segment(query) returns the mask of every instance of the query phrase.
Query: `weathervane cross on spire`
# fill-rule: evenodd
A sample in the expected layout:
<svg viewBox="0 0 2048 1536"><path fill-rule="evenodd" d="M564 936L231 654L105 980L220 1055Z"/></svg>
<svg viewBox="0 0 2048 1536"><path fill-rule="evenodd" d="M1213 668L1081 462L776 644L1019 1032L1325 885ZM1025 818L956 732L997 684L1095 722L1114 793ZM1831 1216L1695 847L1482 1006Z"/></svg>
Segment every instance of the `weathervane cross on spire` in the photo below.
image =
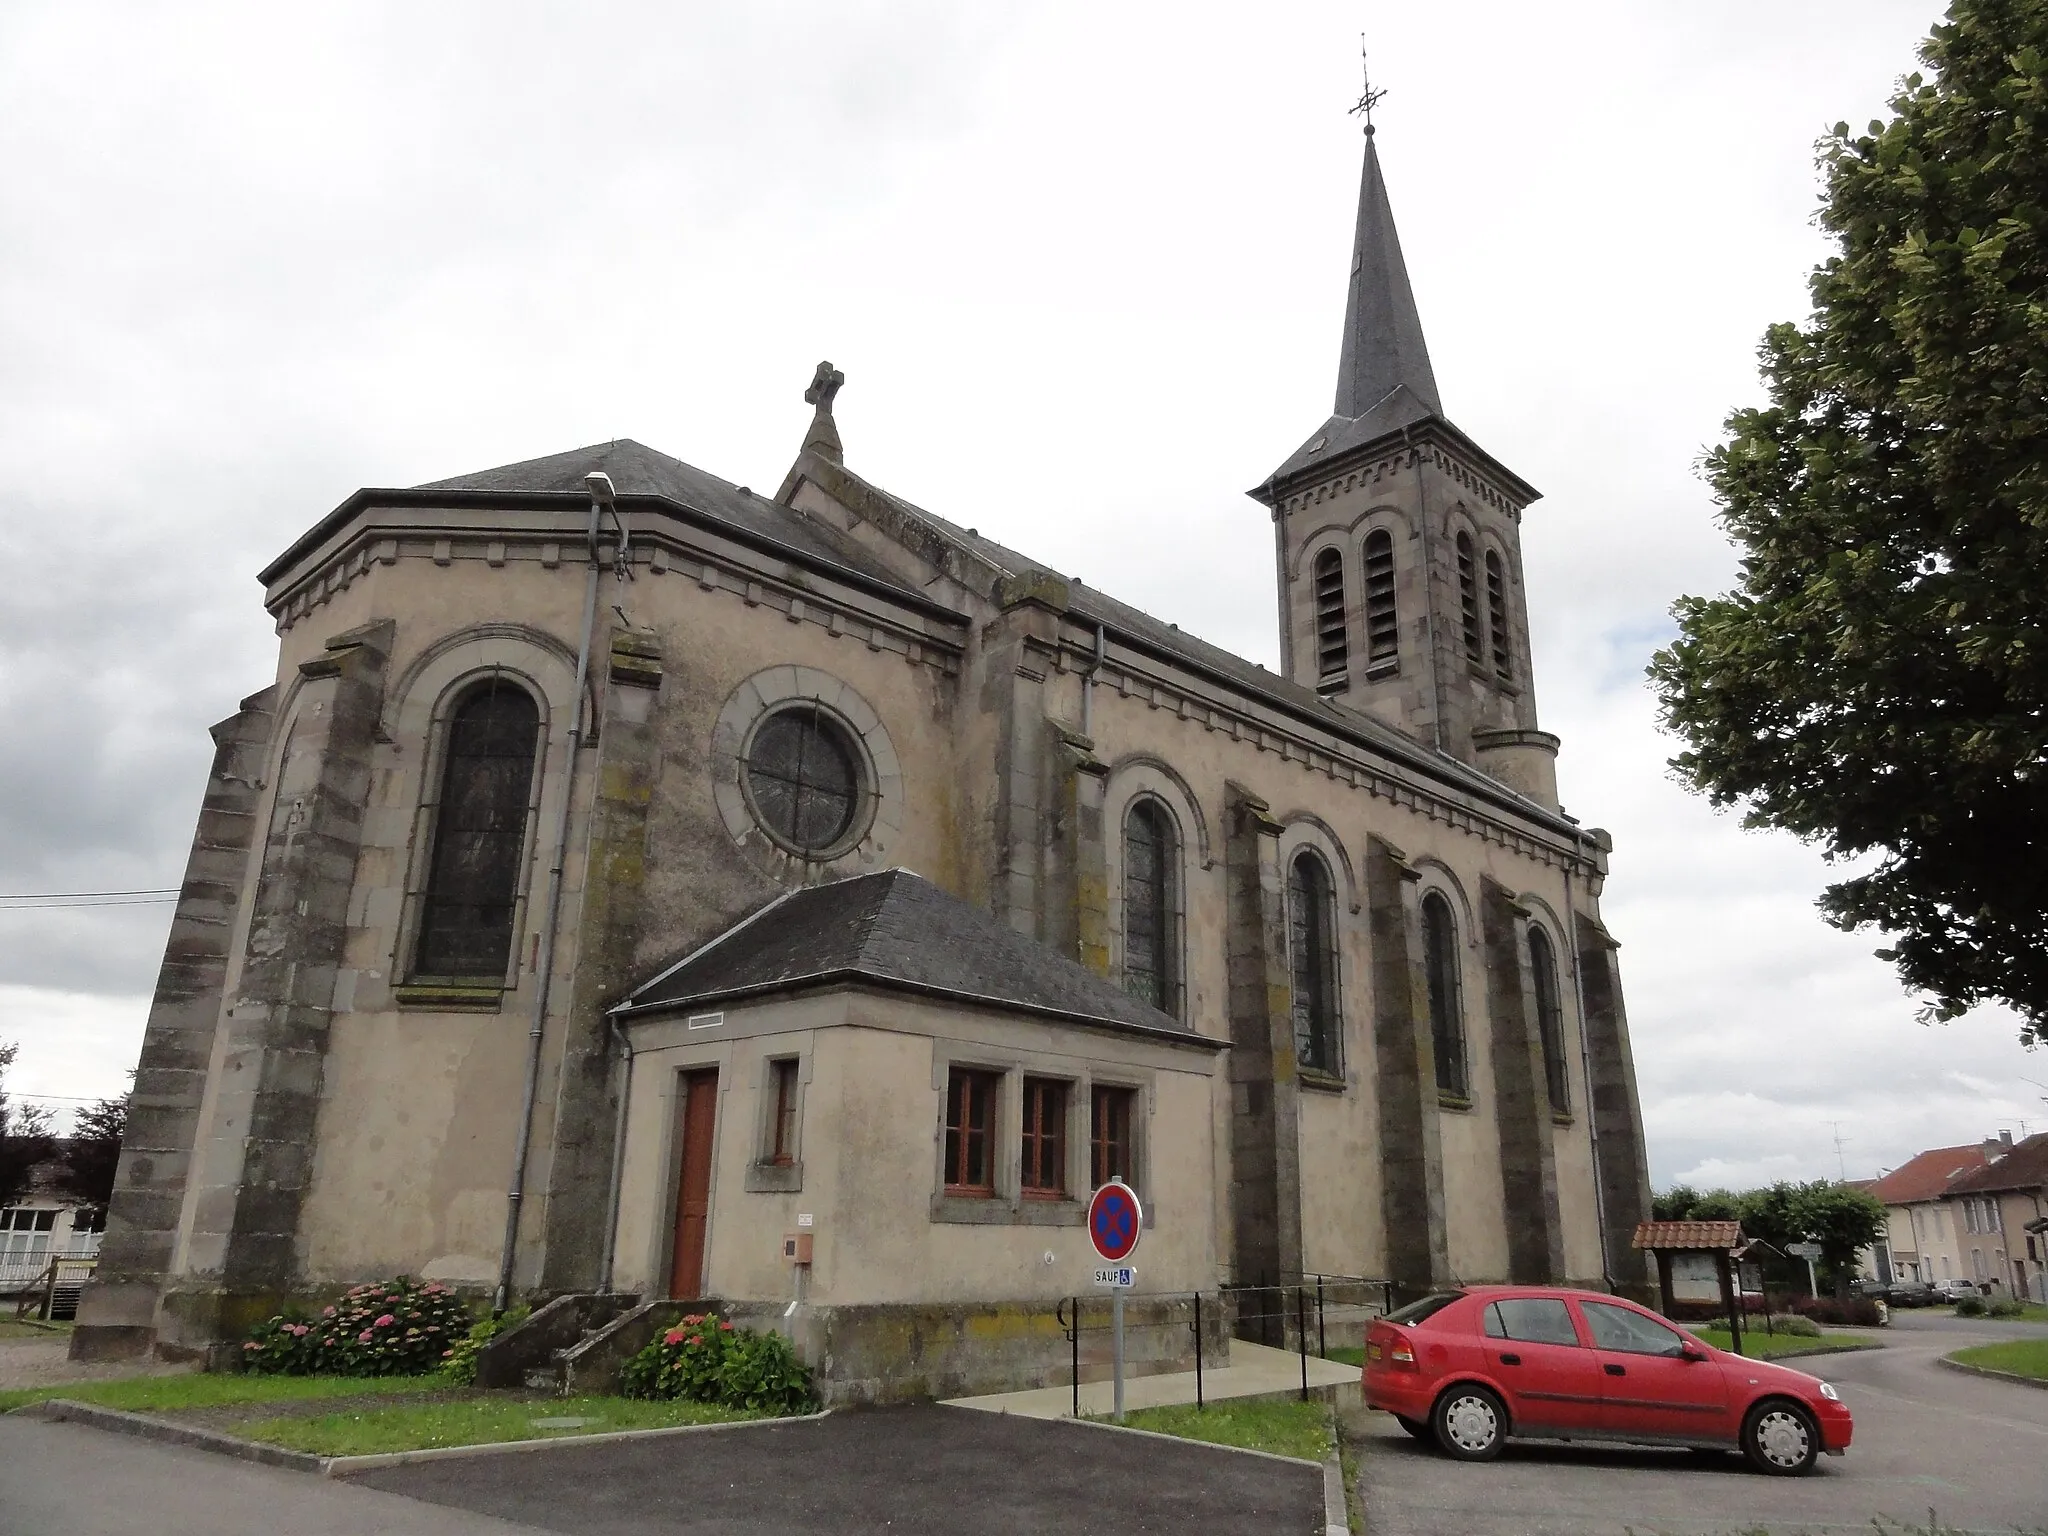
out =
<svg viewBox="0 0 2048 1536"><path fill-rule="evenodd" d="M1364 133L1369 137L1373 134L1372 113L1374 108L1387 93L1384 88L1376 91L1370 85L1368 57L1364 48L1364 37L1361 33L1361 57L1363 81L1363 93L1356 104L1349 111L1348 115L1363 115L1365 122Z"/></svg>

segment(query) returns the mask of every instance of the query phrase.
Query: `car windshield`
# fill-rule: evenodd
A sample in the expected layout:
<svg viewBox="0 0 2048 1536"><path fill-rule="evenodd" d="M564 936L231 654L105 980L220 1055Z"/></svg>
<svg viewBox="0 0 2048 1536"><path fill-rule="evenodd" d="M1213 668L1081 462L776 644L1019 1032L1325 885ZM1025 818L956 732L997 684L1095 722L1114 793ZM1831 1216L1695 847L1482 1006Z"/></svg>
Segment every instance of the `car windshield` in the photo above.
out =
<svg viewBox="0 0 2048 1536"><path fill-rule="evenodd" d="M1386 1315L1385 1321L1400 1325L1414 1326L1424 1322L1463 1296L1463 1291L1434 1294L1406 1305Z"/></svg>

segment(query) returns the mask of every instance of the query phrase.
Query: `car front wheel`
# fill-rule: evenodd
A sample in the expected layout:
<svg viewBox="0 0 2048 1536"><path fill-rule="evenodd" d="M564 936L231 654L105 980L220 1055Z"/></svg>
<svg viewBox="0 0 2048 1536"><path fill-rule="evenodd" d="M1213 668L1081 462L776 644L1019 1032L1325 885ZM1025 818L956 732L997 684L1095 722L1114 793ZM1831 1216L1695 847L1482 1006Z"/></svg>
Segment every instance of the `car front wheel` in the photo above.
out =
<svg viewBox="0 0 2048 1536"><path fill-rule="evenodd" d="M1820 1435L1816 1422L1805 1409L1787 1400L1771 1400L1756 1405L1746 1417L1742 1434L1742 1450L1753 1467L1766 1474L1785 1476L1802 1475L1812 1470L1820 1450Z"/></svg>
<svg viewBox="0 0 2048 1536"><path fill-rule="evenodd" d="M1499 1398L1483 1387L1464 1385L1451 1388L1438 1399L1431 1419L1437 1443L1446 1453L1458 1459L1473 1461L1491 1460L1499 1456L1507 1430L1507 1416Z"/></svg>

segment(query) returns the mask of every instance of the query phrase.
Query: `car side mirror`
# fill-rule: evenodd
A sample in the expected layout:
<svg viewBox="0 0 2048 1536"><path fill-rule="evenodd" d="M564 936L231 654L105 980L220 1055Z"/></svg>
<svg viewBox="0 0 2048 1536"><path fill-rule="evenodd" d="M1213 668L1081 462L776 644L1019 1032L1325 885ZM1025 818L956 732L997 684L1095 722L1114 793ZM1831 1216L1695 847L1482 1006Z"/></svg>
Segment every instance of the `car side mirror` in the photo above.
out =
<svg viewBox="0 0 2048 1536"><path fill-rule="evenodd" d="M1705 1350L1701 1346L1691 1343L1683 1343L1678 1354L1680 1358L1690 1363L1698 1363L1706 1361L1709 1357Z"/></svg>

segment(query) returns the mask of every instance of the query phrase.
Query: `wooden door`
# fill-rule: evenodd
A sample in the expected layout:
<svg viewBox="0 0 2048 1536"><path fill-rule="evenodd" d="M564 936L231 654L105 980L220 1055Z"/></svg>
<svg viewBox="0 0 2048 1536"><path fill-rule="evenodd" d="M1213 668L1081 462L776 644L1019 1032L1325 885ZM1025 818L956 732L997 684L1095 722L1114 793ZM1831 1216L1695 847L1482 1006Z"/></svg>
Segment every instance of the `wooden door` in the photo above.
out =
<svg viewBox="0 0 2048 1536"><path fill-rule="evenodd" d="M709 1210L718 1076L716 1068L684 1073L678 1101L677 1138L683 1148L678 1182L670 1292L673 1299L694 1299L702 1294L704 1252Z"/></svg>

